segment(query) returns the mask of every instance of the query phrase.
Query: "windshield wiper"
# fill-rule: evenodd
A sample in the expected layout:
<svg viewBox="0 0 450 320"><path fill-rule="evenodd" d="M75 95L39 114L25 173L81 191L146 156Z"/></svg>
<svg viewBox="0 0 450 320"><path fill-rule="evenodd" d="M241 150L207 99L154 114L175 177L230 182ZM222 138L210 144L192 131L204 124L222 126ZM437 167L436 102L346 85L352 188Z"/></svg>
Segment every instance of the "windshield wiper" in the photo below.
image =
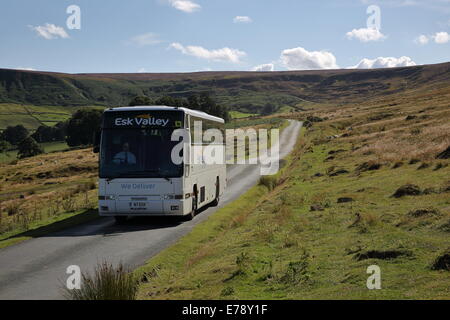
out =
<svg viewBox="0 0 450 320"><path fill-rule="evenodd" d="M106 181L109 182L115 179L119 178L124 177L124 174L120 174L110 177L106 178Z"/></svg>
<svg viewBox="0 0 450 320"><path fill-rule="evenodd" d="M159 176L156 177L163 178L168 181L170 181L170 178L162 176L161 173L161 169L159 168L157 169L146 170L131 172L134 173L139 173L140 176L140 174L153 173L159 173Z"/></svg>
<svg viewBox="0 0 450 320"><path fill-rule="evenodd" d="M140 170L124 172L118 174L111 177L106 178L107 182L109 182L115 179L119 178L138 177L143 177L143 175L150 173L159 173L162 171L159 169L154 169L152 170ZM164 178L165 177L157 176L158 177Z"/></svg>

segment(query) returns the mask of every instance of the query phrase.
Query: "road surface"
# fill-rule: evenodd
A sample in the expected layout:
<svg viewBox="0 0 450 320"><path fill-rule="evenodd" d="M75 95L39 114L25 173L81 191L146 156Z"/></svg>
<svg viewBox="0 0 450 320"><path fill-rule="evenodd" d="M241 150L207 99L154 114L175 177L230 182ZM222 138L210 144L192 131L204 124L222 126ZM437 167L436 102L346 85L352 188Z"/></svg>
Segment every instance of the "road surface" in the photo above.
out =
<svg viewBox="0 0 450 320"><path fill-rule="evenodd" d="M260 169L258 165L233 165L228 168L228 186L218 207L209 207L198 214L192 221L184 222L175 219L147 218L132 219L124 225L116 225L113 218L101 218L94 221L20 243L0 250L0 299L63 299L61 287L66 281L67 277L66 270L69 265L79 265L81 270L91 272L98 262L107 261L114 264L121 262L134 268L143 264L150 258L173 243L192 230L195 225L203 221L219 208L234 200L251 187L256 184L260 176ZM290 121L289 126L280 134L280 158L284 157L293 149L302 124L296 121Z"/></svg>

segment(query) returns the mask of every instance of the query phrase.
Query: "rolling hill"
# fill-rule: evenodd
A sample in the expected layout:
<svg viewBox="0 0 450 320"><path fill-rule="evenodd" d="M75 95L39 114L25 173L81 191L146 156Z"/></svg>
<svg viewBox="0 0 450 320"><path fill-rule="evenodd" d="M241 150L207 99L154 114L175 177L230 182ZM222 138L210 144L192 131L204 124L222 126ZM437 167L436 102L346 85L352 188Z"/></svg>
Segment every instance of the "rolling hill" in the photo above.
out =
<svg viewBox="0 0 450 320"><path fill-rule="evenodd" d="M246 112L255 112L260 107L270 102L278 107L287 106L307 107L319 103L345 104L408 91L421 91L429 88L444 87L450 85L450 63L433 65L369 70L355 70L351 69L337 70L265 72L217 72L169 73L105 74L71 74L4 69L0 69L0 103L23 104L39 106L85 106L89 105L110 106L126 105L135 95L145 95L155 98L165 95L178 96L187 96L193 93L209 92L221 103L235 110Z"/></svg>
<svg viewBox="0 0 450 320"><path fill-rule="evenodd" d="M271 125L282 118L304 121L305 126L292 154L282 162L280 172L275 176L266 177L237 200L201 222L187 235L155 256L134 273L140 282L138 298L144 299L448 299L450 284L449 270L450 244L450 165L447 151L450 145L450 63L445 64L392 69L285 72L216 72L181 74L67 74L0 70L0 119L9 124L31 116L29 126L56 121L81 105L121 105L136 94L146 94L152 97L169 94L179 96L205 91L211 92L219 101L243 112L262 106L269 101L299 110L255 119L237 119L240 126ZM89 148L45 154L30 158L4 162L0 167L0 248L97 217L97 157ZM382 271L382 290L367 290L367 266L378 265Z"/></svg>

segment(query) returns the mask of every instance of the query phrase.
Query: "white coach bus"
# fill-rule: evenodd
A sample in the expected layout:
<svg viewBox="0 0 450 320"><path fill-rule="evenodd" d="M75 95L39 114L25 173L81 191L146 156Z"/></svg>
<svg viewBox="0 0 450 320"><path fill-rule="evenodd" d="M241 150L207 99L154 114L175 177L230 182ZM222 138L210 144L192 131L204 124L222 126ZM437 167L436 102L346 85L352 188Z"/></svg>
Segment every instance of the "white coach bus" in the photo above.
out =
<svg viewBox="0 0 450 320"><path fill-rule="evenodd" d="M101 216L112 216L119 224L132 216L184 216L188 219L192 219L198 209L209 204L217 205L220 197L223 193L226 186L226 165L224 160L219 164L208 164L203 161L193 161L194 157L202 159L202 154L196 154L197 146L206 144L203 140L199 143L194 144L193 127L201 122L204 131L210 128L219 129L223 134L224 128L224 120L206 113L185 108L161 106L142 106L113 108L106 110L103 115L99 148L99 212ZM172 159L172 151L183 140L171 141L175 129L184 134L184 141L180 150L180 159L192 159L176 164ZM224 142L212 142L219 148L225 153Z"/></svg>

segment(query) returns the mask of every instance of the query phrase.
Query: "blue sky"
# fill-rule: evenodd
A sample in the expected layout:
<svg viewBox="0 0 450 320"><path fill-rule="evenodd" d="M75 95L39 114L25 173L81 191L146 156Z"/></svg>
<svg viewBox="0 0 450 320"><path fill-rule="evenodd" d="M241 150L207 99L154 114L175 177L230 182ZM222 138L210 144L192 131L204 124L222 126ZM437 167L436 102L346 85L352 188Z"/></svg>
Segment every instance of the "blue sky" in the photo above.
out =
<svg viewBox="0 0 450 320"><path fill-rule="evenodd" d="M377 0L330 0L312 1L290 0L73 0L2 0L0 6L1 39L0 44L0 68L19 68L74 73L93 72L178 72L234 70L296 70L359 67L369 68L450 62L450 0ZM80 8L81 29L68 29L66 8L73 4ZM381 17L379 26L367 25L367 19L374 14L365 12L371 4L378 6Z"/></svg>

